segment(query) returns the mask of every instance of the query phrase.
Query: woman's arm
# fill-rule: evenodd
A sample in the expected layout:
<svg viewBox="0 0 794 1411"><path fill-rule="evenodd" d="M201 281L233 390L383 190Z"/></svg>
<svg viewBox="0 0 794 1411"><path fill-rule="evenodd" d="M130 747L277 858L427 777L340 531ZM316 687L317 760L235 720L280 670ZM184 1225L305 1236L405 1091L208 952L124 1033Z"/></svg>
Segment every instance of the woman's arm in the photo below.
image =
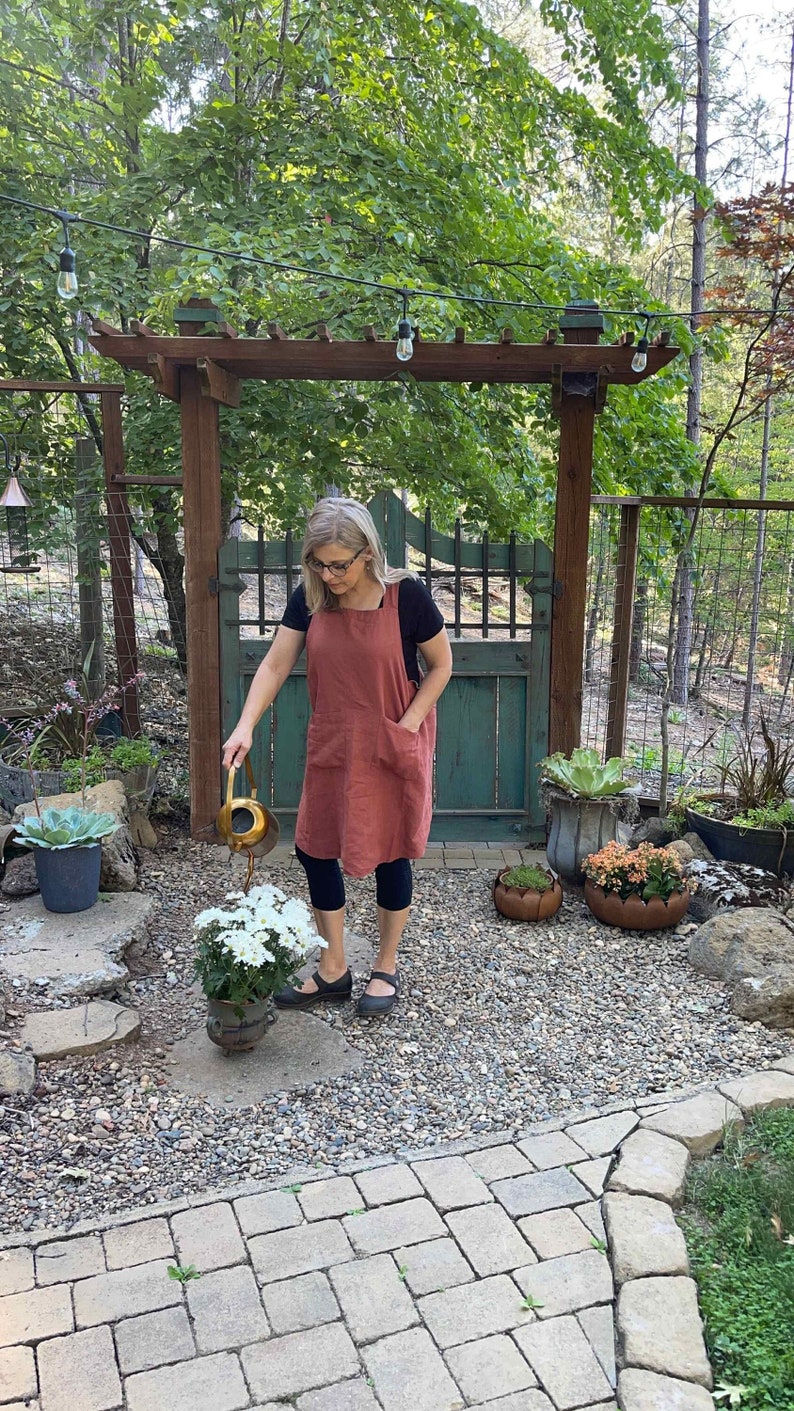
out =
<svg viewBox="0 0 794 1411"><path fill-rule="evenodd" d="M399 723L403 727L415 733L442 693L450 678L452 670L452 656L450 643L446 632L443 628L436 636L420 644L419 647L428 669L416 695Z"/></svg>
<svg viewBox="0 0 794 1411"><path fill-rule="evenodd" d="M223 747L223 767L228 770L231 766L240 767L251 747L253 731L262 715L272 703L297 662L305 643L306 633L282 625L278 629L275 639L253 678L240 719Z"/></svg>

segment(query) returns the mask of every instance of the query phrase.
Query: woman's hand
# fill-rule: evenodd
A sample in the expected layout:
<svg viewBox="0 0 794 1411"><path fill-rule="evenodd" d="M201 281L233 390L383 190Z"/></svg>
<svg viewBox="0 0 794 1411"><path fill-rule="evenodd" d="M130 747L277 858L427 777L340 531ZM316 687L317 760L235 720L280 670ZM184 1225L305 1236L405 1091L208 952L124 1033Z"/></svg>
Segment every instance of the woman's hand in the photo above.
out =
<svg viewBox="0 0 794 1411"><path fill-rule="evenodd" d="M228 771L232 767L238 768L242 765L252 746L252 731L238 724L223 747L223 768Z"/></svg>

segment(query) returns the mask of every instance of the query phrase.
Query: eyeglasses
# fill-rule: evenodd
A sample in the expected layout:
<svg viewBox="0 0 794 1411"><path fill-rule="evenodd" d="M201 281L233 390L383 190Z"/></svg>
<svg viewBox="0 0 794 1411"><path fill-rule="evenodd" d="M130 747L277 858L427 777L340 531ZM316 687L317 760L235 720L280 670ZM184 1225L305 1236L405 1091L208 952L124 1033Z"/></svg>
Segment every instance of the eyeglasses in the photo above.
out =
<svg viewBox="0 0 794 1411"><path fill-rule="evenodd" d="M344 576L352 565L364 550L366 546L363 547L346 562L324 563L312 556L308 557L306 561L308 568L315 573L320 574L327 570L334 578L340 578Z"/></svg>

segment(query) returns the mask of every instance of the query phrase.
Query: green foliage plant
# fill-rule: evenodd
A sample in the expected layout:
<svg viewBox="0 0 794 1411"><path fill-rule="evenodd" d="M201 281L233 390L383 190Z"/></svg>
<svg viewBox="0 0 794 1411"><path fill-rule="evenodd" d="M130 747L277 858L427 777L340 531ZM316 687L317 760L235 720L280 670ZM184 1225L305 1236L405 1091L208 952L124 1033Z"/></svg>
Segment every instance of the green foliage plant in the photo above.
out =
<svg viewBox="0 0 794 1411"><path fill-rule="evenodd" d="M183 1286L189 1282L200 1278L201 1274L194 1265L183 1266L177 1265L167 1266L167 1274L169 1278L182 1284Z"/></svg>
<svg viewBox="0 0 794 1411"><path fill-rule="evenodd" d="M21 845L54 850L90 846L97 843L117 830L120 825L112 814L87 811L75 806L65 809L45 808L38 814L31 814L20 823L15 825L15 838Z"/></svg>
<svg viewBox="0 0 794 1411"><path fill-rule="evenodd" d="M740 828L745 829L789 830L794 828L794 799L788 798L779 803L751 809L743 814L736 814L731 821Z"/></svg>
<svg viewBox="0 0 794 1411"><path fill-rule="evenodd" d="M108 758L108 763L116 769L123 772L143 766L153 767L159 763L160 753L156 745L146 735L133 739L122 737L115 742Z"/></svg>
<svg viewBox="0 0 794 1411"><path fill-rule="evenodd" d="M597 853L591 854L584 861L584 873L587 878L606 893L615 892L624 900L634 894L647 901L659 896L665 903L672 894L695 889L695 883L684 877L680 858L673 849L655 847L649 843L640 843L636 849L630 849L613 840Z"/></svg>
<svg viewBox="0 0 794 1411"><path fill-rule="evenodd" d="M743 1133L727 1131L722 1151L692 1166L680 1220L686 1239L693 1275L697 1282L707 1347L718 1388L733 1390L741 1399L719 1396L718 1406L740 1405L742 1411L794 1411L794 1357L791 1344L794 1325L794 1110L774 1109L756 1115Z"/></svg>
<svg viewBox="0 0 794 1411"><path fill-rule="evenodd" d="M576 747L569 758L558 752L542 760L538 766L542 782L550 784L574 798L594 799L617 795L627 789L629 782L625 776L625 760L615 756L602 765L596 749Z"/></svg>
<svg viewBox="0 0 794 1411"><path fill-rule="evenodd" d="M92 787L102 783L106 776L107 757L101 746L94 744L87 750L85 760L85 787ZM83 761L80 756L64 757L58 767L65 777L66 792L78 792L81 788L83 772Z"/></svg>
<svg viewBox="0 0 794 1411"><path fill-rule="evenodd" d="M771 732L762 714L758 731L743 731L738 734L736 752L722 770L722 787L735 801L735 814L744 815L782 803L788 798L789 780L794 773L794 743L783 744ZM762 752L757 750L759 734L762 742Z"/></svg>
<svg viewBox="0 0 794 1411"><path fill-rule="evenodd" d="M553 884L552 880L544 870L533 866L522 865L512 868L500 879L503 885L533 890L542 893L551 888Z"/></svg>

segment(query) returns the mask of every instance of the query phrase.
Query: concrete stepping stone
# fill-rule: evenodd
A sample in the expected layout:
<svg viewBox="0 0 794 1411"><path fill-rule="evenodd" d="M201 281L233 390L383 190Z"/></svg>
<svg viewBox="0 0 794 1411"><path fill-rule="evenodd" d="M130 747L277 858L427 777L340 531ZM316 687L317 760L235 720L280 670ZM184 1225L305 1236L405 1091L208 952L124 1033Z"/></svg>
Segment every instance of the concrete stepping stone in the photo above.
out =
<svg viewBox="0 0 794 1411"><path fill-rule="evenodd" d="M622 1364L697 1383L707 1388L712 1387L712 1373L707 1357L697 1299L697 1288L694 1280L681 1276L635 1278L623 1284L617 1302L617 1332Z"/></svg>
<svg viewBox="0 0 794 1411"><path fill-rule="evenodd" d="M608 1179L608 1189L660 1199L677 1208L682 1204L690 1155L687 1147L672 1137L641 1127L629 1136L621 1148L619 1163Z"/></svg>
<svg viewBox="0 0 794 1411"><path fill-rule="evenodd" d="M220 1048L209 1040L203 1023L173 1046L168 1081L181 1092L204 1097L208 1102L228 1109L256 1104L267 1093L283 1092L341 1076L362 1066L363 1056L348 1044L343 1035L317 1017L303 1013L279 1013L277 1022L269 1026L264 1037L254 1050L225 1058Z"/></svg>
<svg viewBox="0 0 794 1411"><path fill-rule="evenodd" d="M50 1010L27 1015L23 1025L21 1037L23 1044L30 1047L35 1058L40 1061L54 1060L71 1055L90 1055L121 1043L130 1042L139 1036L141 1025L139 1012L107 1000L97 1000L72 1009Z"/></svg>
<svg viewBox="0 0 794 1411"><path fill-rule="evenodd" d="M619 1285L628 1280L651 1275L688 1275L690 1271L684 1235L676 1223L671 1207L665 1202L641 1196L610 1192L604 1198L604 1211L615 1281Z"/></svg>
<svg viewBox="0 0 794 1411"><path fill-rule="evenodd" d="M155 899L139 893L125 892L102 896L92 908L72 915L47 912L38 896L20 901L13 909L13 916L0 923L0 967L12 981L17 978L33 983L47 982L51 994L58 996L89 996L114 991L130 977L123 958L132 943L145 939L147 923L155 908Z"/></svg>
<svg viewBox="0 0 794 1411"><path fill-rule="evenodd" d="M622 1370L619 1377L618 1386L623 1411L713 1411L714 1402L708 1391L700 1385L636 1368Z"/></svg>

